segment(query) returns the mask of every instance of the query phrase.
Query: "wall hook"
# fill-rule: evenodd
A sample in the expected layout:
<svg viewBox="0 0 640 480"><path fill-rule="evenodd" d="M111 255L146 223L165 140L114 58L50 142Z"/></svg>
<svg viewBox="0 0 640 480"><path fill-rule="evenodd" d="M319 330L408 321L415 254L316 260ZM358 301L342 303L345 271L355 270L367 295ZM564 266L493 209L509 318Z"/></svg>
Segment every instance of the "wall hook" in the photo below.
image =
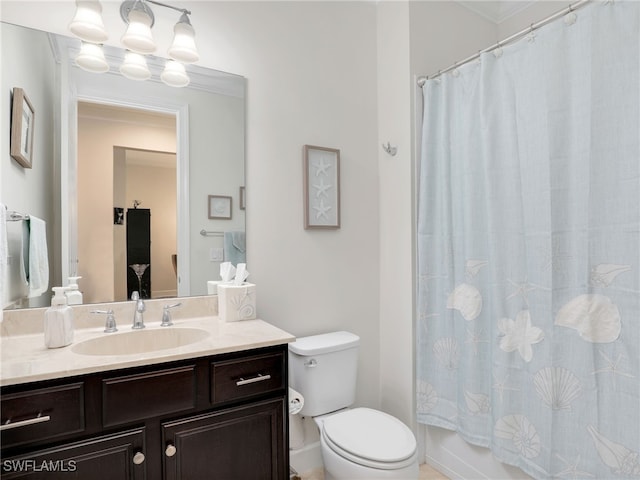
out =
<svg viewBox="0 0 640 480"><path fill-rule="evenodd" d="M387 144L382 144L382 147L384 151L388 154L392 156L395 156L397 152L397 147L395 146L391 146L390 142L387 142Z"/></svg>

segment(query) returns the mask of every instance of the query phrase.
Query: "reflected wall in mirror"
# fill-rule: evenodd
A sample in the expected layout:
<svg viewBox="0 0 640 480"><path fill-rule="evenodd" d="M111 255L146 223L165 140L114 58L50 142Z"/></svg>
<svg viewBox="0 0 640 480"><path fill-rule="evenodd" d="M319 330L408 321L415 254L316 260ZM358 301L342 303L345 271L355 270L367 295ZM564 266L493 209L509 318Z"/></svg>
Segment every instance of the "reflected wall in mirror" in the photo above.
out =
<svg viewBox="0 0 640 480"><path fill-rule="evenodd" d="M207 294L206 282L219 277L219 261L211 261L212 253L225 248L225 235L245 231L244 211L239 209L239 186L244 185L245 78L192 65L187 68L192 81L188 89L175 89L156 81L136 82L115 74L92 74L76 68L72 60L80 45L76 40L0 22L2 37L2 111L7 119L10 106L9 90L16 85L26 90L39 113L34 146L35 168L25 174L9 156L8 139L2 131L3 162L1 166L2 196L0 201L10 209L42 218L46 222L50 272L49 287L66 283L69 276L81 276L80 288L85 295L85 303L121 300L127 298L126 271L126 226L114 223L115 208L134 209L133 200L143 201L138 210L151 207L152 231L162 230L162 240L150 239L150 296L157 297ZM150 189L131 195L146 197L132 199L112 180L122 174L118 162L141 153L175 154L175 181L158 179ZM30 299L22 278L20 250L24 235L21 222L8 222L9 263L2 273L2 299L4 308L43 306L49 305L50 294ZM206 198L211 193L234 197L232 220L208 220ZM171 118L175 125L160 127L175 132L173 141L155 139L150 127L162 118ZM116 73L123 50L106 47L104 53ZM129 135L107 141L108 129L119 130ZM162 62L150 60L151 72L162 70ZM115 120L112 115L123 107L129 115ZM173 222L177 232L169 233L164 229ZM107 158L106 167L98 167L97 160ZM83 141L83 135L92 128L93 136ZM93 172L93 183L84 178L87 172ZM111 113L111 118L97 120L106 111ZM144 177L155 177L152 173L140 173ZM203 236L201 230L217 234Z"/></svg>
<svg viewBox="0 0 640 480"><path fill-rule="evenodd" d="M149 264L143 273L142 298L177 297L177 273L172 266L172 257L177 254L177 219L176 119L173 115L93 103L78 102L78 272L86 272L81 281L85 303L100 302L107 298L122 302L130 297L133 290L140 290L137 277L130 265L137 264ZM118 208L122 214L118 221L113 213L112 237L107 234L103 219ZM96 238L94 233L105 229L104 238Z"/></svg>

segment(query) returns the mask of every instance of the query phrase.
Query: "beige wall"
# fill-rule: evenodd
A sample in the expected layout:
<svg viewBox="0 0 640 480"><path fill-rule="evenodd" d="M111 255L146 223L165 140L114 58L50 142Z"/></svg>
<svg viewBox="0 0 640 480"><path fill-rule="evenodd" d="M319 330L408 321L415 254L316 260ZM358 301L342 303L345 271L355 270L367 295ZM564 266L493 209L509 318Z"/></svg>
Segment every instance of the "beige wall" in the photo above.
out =
<svg viewBox="0 0 640 480"><path fill-rule="evenodd" d="M127 199L125 203L125 210L132 207L134 199L142 201L140 208L147 208L151 210L151 298L157 298L177 295L177 279L171 261L171 255L176 254L176 172L174 159L174 166L170 168L135 165L127 165L126 176ZM126 293L124 298L116 299L121 300L126 299Z"/></svg>

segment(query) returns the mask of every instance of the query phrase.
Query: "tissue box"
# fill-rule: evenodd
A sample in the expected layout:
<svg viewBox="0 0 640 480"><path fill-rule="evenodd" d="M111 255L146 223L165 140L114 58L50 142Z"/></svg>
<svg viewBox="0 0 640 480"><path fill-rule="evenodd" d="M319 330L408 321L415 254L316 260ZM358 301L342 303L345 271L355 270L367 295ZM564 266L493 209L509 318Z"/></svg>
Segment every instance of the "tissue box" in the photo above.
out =
<svg viewBox="0 0 640 480"><path fill-rule="evenodd" d="M241 285L217 284L218 300L218 316L224 321L231 322L235 321L256 319L256 284L244 283Z"/></svg>
<svg viewBox="0 0 640 480"><path fill-rule="evenodd" d="M217 290L218 285L222 282L220 281L207 281L207 286L208 294L211 295L217 295L218 291Z"/></svg>

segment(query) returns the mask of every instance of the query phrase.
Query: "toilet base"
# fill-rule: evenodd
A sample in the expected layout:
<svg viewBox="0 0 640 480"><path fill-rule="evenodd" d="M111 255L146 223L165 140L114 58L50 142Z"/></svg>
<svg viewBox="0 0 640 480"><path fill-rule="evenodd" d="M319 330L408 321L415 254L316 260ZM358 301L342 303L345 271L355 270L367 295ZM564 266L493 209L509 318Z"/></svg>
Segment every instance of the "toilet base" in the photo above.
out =
<svg viewBox="0 0 640 480"><path fill-rule="evenodd" d="M325 473L325 480L357 480L384 479L409 480L417 480L419 477L419 468L417 452L414 455L414 461L409 465L396 470L392 470L376 469L356 464L341 457L327 446L324 441L321 441L321 447Z"/></svg>

